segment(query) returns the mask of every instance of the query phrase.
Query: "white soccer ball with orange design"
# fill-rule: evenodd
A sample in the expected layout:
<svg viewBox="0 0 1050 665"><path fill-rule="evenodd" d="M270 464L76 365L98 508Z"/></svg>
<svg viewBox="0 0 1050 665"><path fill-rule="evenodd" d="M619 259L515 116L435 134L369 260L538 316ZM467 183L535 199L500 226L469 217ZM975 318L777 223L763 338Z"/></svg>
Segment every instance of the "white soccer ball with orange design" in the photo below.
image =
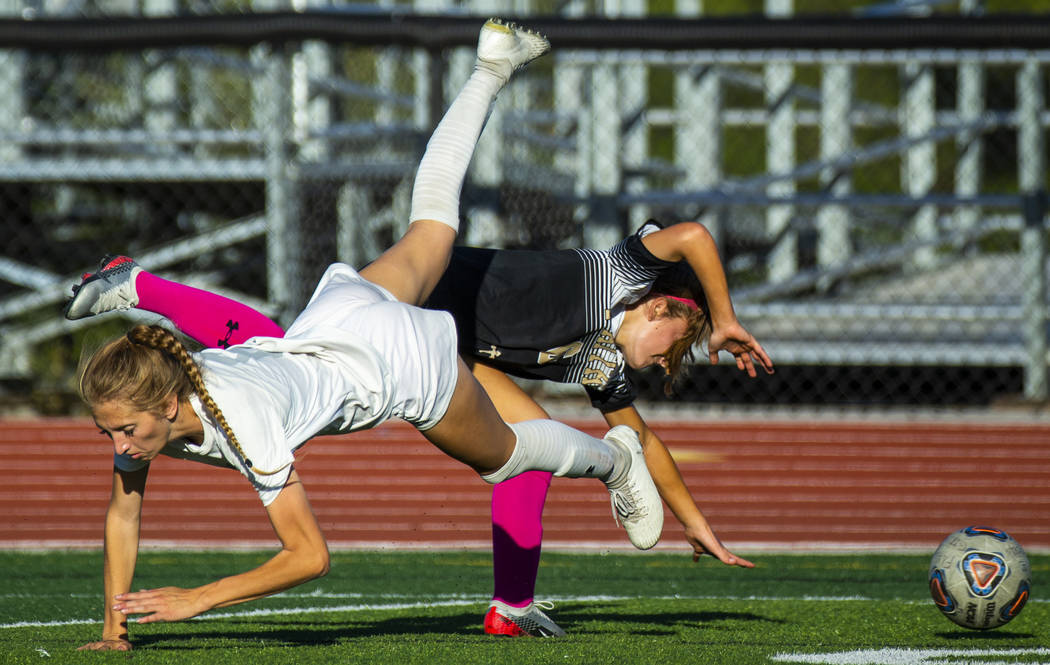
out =
<svg viewBox="0 0 1050 665"><path fill-rule="evenodd" d="M977 630L993 629L1010 621L1020 613L1031 593L1031 568L1026 555L1019 543L1002 530L989 527L971 526L950 534L937 549L932 558L929 571L930 592L935 604L946 617L960 626Z"/></svg>

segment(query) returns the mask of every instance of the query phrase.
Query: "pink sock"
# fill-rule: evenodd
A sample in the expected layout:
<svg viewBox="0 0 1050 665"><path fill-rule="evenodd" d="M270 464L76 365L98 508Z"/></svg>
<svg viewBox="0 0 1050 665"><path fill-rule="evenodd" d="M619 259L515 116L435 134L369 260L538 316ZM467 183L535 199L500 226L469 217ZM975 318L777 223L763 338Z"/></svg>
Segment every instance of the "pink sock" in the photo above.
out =
<svg viewBox="0 0 1050 665"><path fill-rule="evenodd" d="M137 275L135 286L139 301L138 308L165 316L183 333L207 347L226 347L240 343L254 336L283 337L283 329L263 314L241 303L213 293L161 278L144 271Z"/></svg>
<svg viewBox="0 0 1050 665"><path fill-rule="evenodd" d="M542 536L542 512L552 476L549 472L529 471L493 486L492 502L493 542L494 598L514 607L524 607L533 600L541 550Z"/></svg>

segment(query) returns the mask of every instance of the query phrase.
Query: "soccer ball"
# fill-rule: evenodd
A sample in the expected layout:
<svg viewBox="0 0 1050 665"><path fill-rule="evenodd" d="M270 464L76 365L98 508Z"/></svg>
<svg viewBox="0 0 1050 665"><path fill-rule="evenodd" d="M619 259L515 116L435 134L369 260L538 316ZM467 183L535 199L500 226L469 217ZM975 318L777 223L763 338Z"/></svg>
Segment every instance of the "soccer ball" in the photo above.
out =
<svg viewBox="0 0 1050 665"><path fill-rule="evenodd" d="M963 627L978 630L992 629L1007 623L1019 614L1029 597L1031 586L1031 568L1026 555L1021 546L1004 531L989 527L971 526L950 534L933 554L929 570L929 586L934 603L948 619Z"/></svg>

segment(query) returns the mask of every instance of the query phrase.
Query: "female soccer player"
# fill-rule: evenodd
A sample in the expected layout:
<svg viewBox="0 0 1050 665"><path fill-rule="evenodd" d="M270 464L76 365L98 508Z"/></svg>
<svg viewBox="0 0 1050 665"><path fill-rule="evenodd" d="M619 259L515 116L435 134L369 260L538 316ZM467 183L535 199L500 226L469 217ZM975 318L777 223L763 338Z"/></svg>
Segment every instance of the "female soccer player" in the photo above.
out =
<svg viewBox="0 0 1050 665"><path fill-rule="evenodd" d="M507 426L457 353L453 318L446 313L410 306L424 302L444 272L458 228L459 192L471 154L492 100L514 71L550 48L545 38L492 19L481 29L476 69L433 134L416 175L410 228L396 244L360 273L336 263L326 271L307 306L281 338L259 337L227 349L206 349L194 358L174 335L160 326L138 326L93 354L81 374L80 389L101 431L113 440L115 451L114 488L106 519L104 585L107 605L102 640L81 647L94 650L130 650L126 617L137 614L139 622L172 621L269 595L325 574L329 565L328 550L293 464L293 451L320 431L356 431L398 416L414 425L441 450L474 468L488 482L496 483L533 468L571 477L596 477L605 481L633 543L651 548L662 528L662 510L636 434L627 427L615 427L602 440L546 419ZM138 546L138 525L149 462L161 453L235 468L249 479L259 493L283 549L258 568L191 589L168 587L130 593Z"/></svg>
<svg viewBox="0 0 1050 665"><path fill-rule="evenodd" d="M507 375L582 384L610 426L627 425L640 433L648 467L664 501L683 526L695 558L709 553L727 565L754 566L724 548L694 501L665 445L633 406L637 395L626 374L626 365L638 370L659 363L671 383L679 376L694 345L706 338L712 364L721 350L734 354L738 367L754 378L757 365L772 373L774 365L760 344L737 321L716 246L707 230L698 223L682 223L663 228L652 221L608 251L572 250L540 252L456 248L448 270L426 306L450 310L457 323L460 352L507 422L550 416ZM560 636L564 632L533 603L542 536L542 510L552 475L531 471L492 488L494 596L483 624L488 634Z"/></svg>

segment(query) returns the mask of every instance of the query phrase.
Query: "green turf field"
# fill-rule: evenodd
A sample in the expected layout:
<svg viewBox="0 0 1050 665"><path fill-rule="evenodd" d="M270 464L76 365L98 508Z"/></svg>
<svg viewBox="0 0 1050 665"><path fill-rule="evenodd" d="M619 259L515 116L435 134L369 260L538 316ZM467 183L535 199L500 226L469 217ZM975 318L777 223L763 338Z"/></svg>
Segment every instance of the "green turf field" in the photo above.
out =
<svg viewBox="0 0 1050 665"><path fill-rule="evenodd" d="M486 552L378 553L336 552L330 576L279 596L221 610L184 623L133 626L134 653L76 653L73 648L100 636L100 552L0 553L0 565L5 583L0 591L0 663L219 663L226 665L365 663L489 664L496 663L706 663L958 664L1050 663L1050 607L1041 595L1050 565L1050 555L1033 556L1033 600L1013 623L985 634L959 628L941 616L928 598L925 555L752 555L759 566L752 570L729 568L708 560L693 565L689 556L647 553L595 555L544 554L539 590L556 604L550 613L570 634L562 640L490 638L479 629L490 591L490 562ZM267 553L218 553L146 552L141 556L136 587L196 585L252 566L267 558Z"/></svg>

